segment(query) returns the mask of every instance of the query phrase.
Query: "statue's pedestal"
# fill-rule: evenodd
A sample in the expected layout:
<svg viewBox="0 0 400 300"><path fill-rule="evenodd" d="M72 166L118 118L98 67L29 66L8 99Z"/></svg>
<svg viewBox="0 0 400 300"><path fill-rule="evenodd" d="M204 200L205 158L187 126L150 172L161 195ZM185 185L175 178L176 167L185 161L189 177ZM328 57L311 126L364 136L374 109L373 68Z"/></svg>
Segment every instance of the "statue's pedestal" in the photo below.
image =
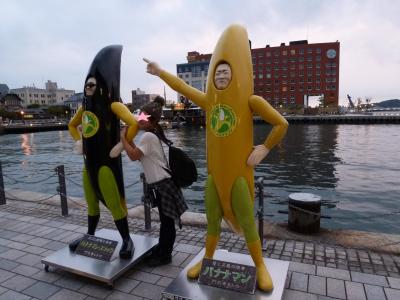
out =
<svg viewBox="0 0 400 300"><path fill-rule="evenodd" d="M68 246L45 258L40 261L44 264L46 272L50 266L76 274L103 282L111 286L113 286L115 280L125 272L140 261L154 246L158 244L158 239L134 234L130 234L135 247L134 256L130 259L119 259L119 251L122 244L122 240L118 231L106 229L98 230L95 235L106 239L118 241L118 244L110 261L105 261L96 259L89 257L76 254L70 251Z"/></svg>
<svg viewBox="0 0 400 300"><path fill-rule="evenodd" d="M277 300L282 298L289 265L289 262L274 259L264 258L265 263L273 281L274 287L273 291L270 293L266 293L257 289L254 295L237 292L230 290L200 284L195 280L189 280L186 275L188 269L200 260L204 255L204 248L179 275L166 289L162 294L163 299L202 300L215 299L228 300L248 300L252 299L263 300ZM247 265L255 266L249 255L234 253L222 250L217 250L213 259Z"/></svg>

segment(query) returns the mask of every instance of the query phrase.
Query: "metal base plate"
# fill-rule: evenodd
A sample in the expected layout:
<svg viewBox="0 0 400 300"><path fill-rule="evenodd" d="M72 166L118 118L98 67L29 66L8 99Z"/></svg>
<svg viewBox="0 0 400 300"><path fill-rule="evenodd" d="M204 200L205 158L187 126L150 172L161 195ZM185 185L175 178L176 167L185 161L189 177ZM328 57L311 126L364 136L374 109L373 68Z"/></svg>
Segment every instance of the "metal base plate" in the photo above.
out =
<svg viewBox="0 0 400 300"><path fill-rule="evenodd" d="M158 244L158 239L134 234L130 234L134 244L135 249L133 257L130 259L119 259L119 251L122 244L122 240L118 231L106 229L103 229L96 232L96 236L112 240L118 241L118 244L114 252L110 262L100 260L77 254L70 251L68 246L41 260L42 264L44 264L47 270L49 265L69 272L87 277L112 285L116 279L134 265L138 263L143 256L151 250L154 246Z"/></svg>
<svg viewBox="0 0 400 300"><path fill-rule="evenodd" d="M280 300L282 297L288 270L289 262L266 258L263 259L273 280L274 288L271 293L266 293L257 289L254 295L247 294L200 284L195 280L189 280L186 275L188 269L200 260L204 255L204 248L179 275L166 289L162 294L164 299L179 299L206 300L210 299L231 300L246 300L250 299L263 300ZM214 259L255 266L249 255L234 253L223 250L217 250L214 255Z"/></svg>

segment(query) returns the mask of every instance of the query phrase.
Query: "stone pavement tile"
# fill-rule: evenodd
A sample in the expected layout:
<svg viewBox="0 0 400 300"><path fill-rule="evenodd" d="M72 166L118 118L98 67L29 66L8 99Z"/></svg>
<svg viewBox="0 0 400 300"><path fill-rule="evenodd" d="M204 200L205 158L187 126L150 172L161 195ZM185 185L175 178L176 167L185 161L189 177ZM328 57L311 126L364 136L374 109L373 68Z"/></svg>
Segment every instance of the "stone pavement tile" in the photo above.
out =
<svg viewBox="0 0 400 300"><path fill-rule="evenodd" d="M290 285L290 289L302 291L306 292L307 291L308 281L308 275L302 273L292 272L291 280Z"/></svg>
<svg viewBox="0 0 400 300"><path fill-rule="evenodd" d="M80 277L70 277L64 276L54 282L53 284L72 290L78 290L85 284Z"/></svg>
<svg viewBox="0 0 400 300"><path fill-rule="evenodd" d="M387 287L389 286L387 281L385 277L383 276L368 274L357 272L353 272L352 270L351 275L351 277L353 282L358 282L373 285L378 285L383 287Z"/></svg>
<svg viewBox="0 0 400 300"><path fill-rule="evenodd" d="M2 238L0 236L0 245L4 246L8 246L8 245L10 242L8 239Z"/></svg>
<svg viewBox="0 0 400 300"><path fill-rule="evenodd" d="M78 235L77 233L69 231L66 231L60 234L55 237L53 237L53 241L54 240L62 242L68 242L74 239L75 236Z"/></svg>
<svg viewBox="0 0 400 300"><path fill-rule="evenodd" d="M5 252L1 253L0 254L0 258L3 258L11 260L16 260L20 257L25 255L26 253L22 251L13 249L11 249Z"/></svg>
<svg viewBox="0 0 400 300"><path fill-rule="evenodd" d="M155 274L168 277L176 278L182 270L182 268L177 267L169 265L165 265L157 267L151 271L153 272L151 273Z"/></svg>
<svg viewBox="0 0 400 300"><path fill-rule="evenodd" d="M23 265L22 264L13 269L12 271L18 274L24 275L27 276L31 276L41 271L40 270L40 269L34 267Z"/></svg>
<svg viewBox="0 0 400 300"><path fill-rule="evenodd" d="M308 292L311 293L325 296L327 294L326 291L326 278L312 275L309 276L308 288Z"/></svg>
<svg viewBox="0 0 400 300"><path fill-rule="evenodd" d="M202 247L190 245L184 244L178 244L175 248L176 251L185 252L185 253L194 254L198 254L202 249Z"/></svg>
<svg viewBox="0 0 400 300"><path fill-rule="evenodd" d="M161 277L161 278L156 284L160 286L166 287L170 285L170 283L175 279L166 277Z"/></svg>
<svg viewBox="0 0 400 300"><path fill-rule="evenodd" d="M20 292L36 283L37 281L27 277L19 275L17 275L13 277L2 283L0 284L3 286L16 291Z"/></svg>
<svg viewBox="0 0 400 300"><path fill-rule="evenodd" d="M46 229L39 232L34 235L41 237L48 238L48 235L52 233L58 229L55 228L47 227Z"/></svg>
<svg viewBox="0 0 400 300"><path fill-rule="evenodd" d="M117 280L114 286L114 290L115 289L122 292L128 293L132 291L140 282L136 280L125 278L119 278L121 279Z"/></svg>
<svg viewBox="0 0 400 300"><path fill-rule="evenodd" d="M143 298L130 294L123 293L118 291L114 291L105 299L110 300L140 300Z"/></svg>
<svg viewBox="0 0 400 300"><path fill-rule="evenodd" d="M5 288L0 286L0 295L7 291L8 289Z"/></svg>
<svg viewBox="0 0 400 300"><path fill-rule="evenodd" d="M36 246L41 247L49 243L50 242L52 241L50 240L45 238L39 237L35 237L35 238L28 241L27 243L33 246Z"/></svg>
<svg viewBox="0 0 400 300"><path fill-rule="evenodd" d="M18 262L26 265L33 266L40 262L42 258L43 257L33 254L26 254L18 259Z"/></svg>
<svg viewBox="0 0 400 300"><path fill-rule="evenodd" d="M346 290L347 298L353 300L366 300L366 297L363 286L361 283L346 281L345 282L345 286Z"/></svg>
<svg viewBox="0 0 400 300"><path fill-rule="evenodd" d="M60 288L50 284L43 282L37 282L37 283L28 288L23 291L23 293L39 299L46 299L50 296L56 293L56 292L60 290Z"/></svg>
<svg viewBox="0 0 400 300"><path fill-rule="evenodd" d="M389 282L390 287L396 289L400 289L400 280L399 278L387 277L387 279Z"/></svg>
<svg viewBox="0 0 400 300"><path fill-rule="evenodd" d="M18 234L10 238L12 240L18 242L24 242L24 243L32 239L32 238L36 238L34 236L25 234L21 233L23 234Z"/></svg>
<svg viewBox="0 0 400 300"><path fill-rule="evenodd" d="M25 247L24 250L25 251L32 254L40 254L48 250L40 247L34 246L27 246L29 247Z"/></svg>
<svg viewBox="0 0 400 300"><path fill-rule="evenodd" d="M317 275L320 276L333 278L338 279L346 280L350 281L350 272L346 270L343 270L325 267L319 266L317 268Z"/></svg>
<svg viewBox="0 0 400 300"><path fill-rule="evenodd" d="M57 237L65 233L65 231L61 229L56 228L58 229L55 230L50 233L48 233L46 237L49 239L57 239Z"/></svg>
<svg viewBox="0 0 400 300"><path fill-rule="evenodd" d="M59 279L62 276L58 274L53 272L47 272L43 270L33 275L32 278L37 279L41 281L46 281L44 282L52 283Z"/></svg>
<svg viewBox="0 0 400 300"><path fill-rule="evenodd" d="M4 282L5 281L14 276L15 276L15 273L9 272L5 270L0 270L0 283Z"/></svg>
<svg viewBox="0 0 400 300"><path fill-rule="evenodd" d="M153 299L160 299L162 291L164 291L165 288L161 286L153 285L146 283L142 282L130 293L141 297L143 297Z"/></svg>
<svg viewBox="0 0 400 300"><path fill-rule="evenodd" d="M9 240L10 238L15 236L16 234L15 232L7 230L4 230L0 231L0 236L1 238Z"/></svg>
<svg viewBox="0 0 400 300"><path fill-rule="evenodd" d="M307 264L295 262L290 262L289 266L289 270L292 271L300 273L302 273L314 275L316 274L316 266L314 265Z"/></svg>
<svg viewBox="0 0 400 300"><path fill-rule="evenodd" d="M41 253L41 254L42 257L46 257L51 255L55 253L57 251L49 250L44 251L46 252Z"/></svg>
<svg viewBox="0 0 400 300"><path fill-rule="evenodd" d="M399 300L400 298L400 290L393 289L387 288L384 289L388 300Z"/></svg>
<svg viewBox="0 0 400 300"><path fill-rule="evenodd" d="M346 299L346 295L344 281L342 280L335 279L331 278L327 278L327 296L342 299Z"/></svg>
<svg viewBox="0 0 400 300"><path fill-rule="evenodd" d="M10 250L10 248L5 246L1 246L0 244L0 253L6 252L6 251Z"/></svg>
<svg viewBox="0 0 400 300"><path fill-rule="evenodd" d="M136 270L132 270L134 271L129 274L128 273L128 277L132 279L137 279L135 280L146 282L151 284L155 284L161 277L161 276L154 274L146 272Z"/></svg>
<svg viewBox="0 0 400 300"><path fill-rule="evenodd" d="M46 223L46 225L50 227L58 228L62 227L65 223L63 222L55 221L53 220Z"/></svg>
<svg viewBox="0 0 400 300"><path fill-rule="evenodd" d="M341 300L338 298L334 298L326 296L318 296L318 300L339 300L337 299Z"/></svg>
<svg viewBox="0 0 400 300"><path fill-rule="evenodd" d="M21 221L27 222L32 220L36 218L35 217L29 216L22 216L20 217L16 220Z"/></svg>
<svg viewBox="0 0 400 300"><path fill-rule="evenodd" d="M364 287L366 294L368 300L380 300L385 299L385 296L383 288L378 286L364 284Z"/></svg>
<svg viewBox="0 0 400 300"><path fill-rule="evenodd" d="M8 291L0 295L0 300L28 300L32 298L28 296L11 290Z"/></svg>
<svg viewBox="0 0 400 300"><path fill-rule="evenodd" d="M70 290L64 289L62 289L47 299L50 300L72 300L70 299L77 300L82 300L86 298L87 296L88 295L78 293Z"/></svg>
<svg viewBox="0 0 400 300"><path fill-rule="evenodd" d="M105 299L110 293L111 295L111 290L105 287L106 286L101 286L96 284L88 283L89 284L85 284L82 288L77 291L100 299Z"/></svg>
<svg viewBox="0 0 400 300"><path fill-rule="evenodd" d="M12 241L11 243L11 240L7 246L11 248L19 250L23 250L26 246L26 244L24 243Z"/></svg>
<svg viewBox="0 0 400 300"><path fill-rule="evenodd" d="M193 261L193 260L196 255L192 254L191 253L183 263L181 263L180 267L184 268Z"/></svg>
<svg viewBox="0 0 400 300"><path fill-rule="evenodd" d="M11 260L7 260L7 259L0 258L0 269L8 270L12 270L18 266L19 264Z"/></svg>
<svg viewBox="0 0 400 300"><path fill-rule="evenodd" d="M51 250L57 251L67 246L65 245L67 244L62 243L58 241L53 241L45 245L43 245L43 247Z"/></svg>
<svg viewBox="0 0 400 300"><path fill-rule="evenodd" d="M282 300L317 300L317 296L312 294L309 294L304 292L285 289L283 295Z"/></svg>
<svg viewBox="0 0 400 300"><path fill-rule="evenodd" d="M73 224L65 224L61 226L60 229L68 230L69 231L73 231L81 227L81 226Z"/></svg>
<svg viewBox="0 0 400 300"><path fill-rule="evenodd" d="M48 222L48 220L43 218L36 218L38 217L35 218L31 220L30 219L30 223L37 224L43 224Z"/></svg>
<svg viewBox="0 0 400 300"><path fill-rule="evenodd" d="M184 261L188 258L190 254L181 252L177 252L172 258L172 261L171 265L177 266L181 266Z"/></svg>

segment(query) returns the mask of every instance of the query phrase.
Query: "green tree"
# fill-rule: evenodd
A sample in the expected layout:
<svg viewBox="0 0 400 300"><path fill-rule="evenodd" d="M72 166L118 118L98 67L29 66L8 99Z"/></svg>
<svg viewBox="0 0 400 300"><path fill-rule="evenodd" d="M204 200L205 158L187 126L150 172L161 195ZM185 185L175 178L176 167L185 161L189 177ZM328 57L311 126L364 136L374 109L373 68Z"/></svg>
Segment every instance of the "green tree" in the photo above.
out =
<svg viewBox="0 0 400 300"><path fill-rule="evenodd" d="M56 106L51 106L47 109L47 113L54 116L61 117L66 117L70 115L70 109L68 106L62 105L54 105Z"/></svg>

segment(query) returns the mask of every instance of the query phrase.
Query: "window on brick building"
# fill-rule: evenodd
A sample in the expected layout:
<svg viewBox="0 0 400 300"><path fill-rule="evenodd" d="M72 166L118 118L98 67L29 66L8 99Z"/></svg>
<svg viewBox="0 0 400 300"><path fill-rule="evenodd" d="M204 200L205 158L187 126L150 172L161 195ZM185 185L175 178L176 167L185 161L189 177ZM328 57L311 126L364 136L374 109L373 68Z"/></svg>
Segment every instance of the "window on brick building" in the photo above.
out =
<svg viewBox="0 0 400 300"><path fill-rule="evenodd" d="M287 50L283 50L282 53L282 55L286 56L287 54Z"/></svg>
<svg viewBox="0 0 400 300"><path fill-rule="evenodd" d="M290 50L290 54L293 55L297 54L296 53L295 49L291 49L293 50Z"/></svg>

